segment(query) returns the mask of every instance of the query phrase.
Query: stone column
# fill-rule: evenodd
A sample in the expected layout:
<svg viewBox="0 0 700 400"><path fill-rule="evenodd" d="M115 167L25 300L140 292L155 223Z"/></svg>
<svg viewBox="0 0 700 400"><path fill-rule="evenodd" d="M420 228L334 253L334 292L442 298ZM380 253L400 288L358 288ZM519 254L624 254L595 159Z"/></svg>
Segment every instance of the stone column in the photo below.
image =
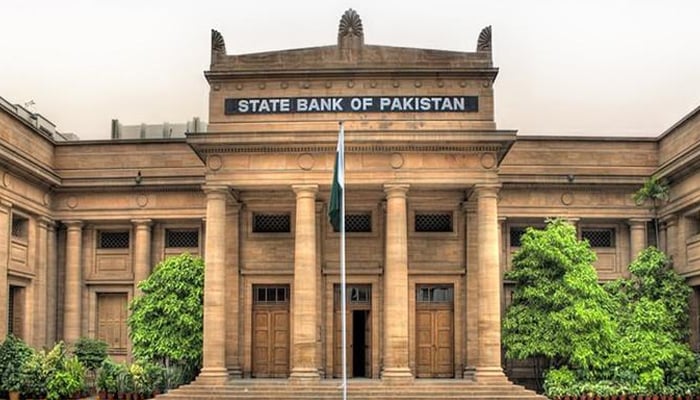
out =
<svg viewBox="0 0 700 400"><path fill-rule="evenodd" d="M646 225L648 220L644 219L631 219L628 221L630 232L630 262L632 262L637 256L646 246Z"/></svg>
<svg viewBox="0 0 700 400"><path fill-rule="evenodd" d="M413 378L409 367L408 340L408 257L407 234L407 214L406 195L410 185L404 184L384 184L384 190L387 196L385 261L383 281L384 285L383 362L382 379L402 379Z"/></svg>
<svg viewBox="0 0 700 400"><path fill-rule="evenodd" d="M203 343L203 367L197 381L206 384L223 384L227 380L228 374L226 366L226 317L225 308L226 286L225 274L226 230L226 204L229 191L227 186L205 186L203 189L207 197L205 252L204 310Z"/></svg>
<svg viewBox="0 0 700 400"><path fill-rule="evenodd" d="M501 365L501 290L502 284L499 264L497 195L500 185L492 184L479 184L474 186L477 199L478 229L478 259L479 313L478 317L479 333L479 359L476 370L476 381L506 380Z"/></svg>
<svg viewBox="0 0 700 400"><path fill-rule="evenodd" d="M11 210L12 204L4 200L0 200L0 338L4 338L7 334L8 310L7 306L8 302L8 286L7 275L9 258L11 219Z"/></svg>
<svg viewBox="0 0 700 400"><path fill-rule="evenodd" d="M67 228L66 239L65 272L64 297L64 317L63 325L64 329L63 338L67 344L72 344L76 342L81 335L81 313L82 291L82 227L83 225L81 221L63 221Z"/></svg>
<svg viewBox="0 0 700 400"><path fill-rule="evenodd" d="M317 350L318 309L317 298L317 285L315 199L318 189L318 185L293 185L293 189L296 194L296 213L295 236L293 301L294 306L292 311L293 327L293 341L291 374L290 378L302 380L311 379L319 379Z"/></svg>
<svg viewBox="0 0 700 400"><path fill-rule="evenodd" d="M142 296L142 291L138 288L138 284L149 277L151 268L151 230L152 220L148 219L135 219L131 221L134 226L135 233L134 246L134 261L133 265L134 279L134 297Z"/></svg>
<svg viewBox="0 0 700 400"><path fill-rule="evenodd" d="M35 293L34 337L33 338L34 345L39 348L52 344L47 342L47 318L49 305L53 303L53 298L48 302L48 282L49 268L48 260L49 256L48 239L50 232L50 227L53 223L48 217L40 217L38 220L35 267L36 274Z"/></svg>
<svg viewBox="0 0 700 400"><path fill-rule="evenodd" d="M677 261L679 248L680 248L677 238L678 238L678 219L675 215L671 215L664 220L666 228L666 253L670 259L674 261L674 265Z"/></svg>

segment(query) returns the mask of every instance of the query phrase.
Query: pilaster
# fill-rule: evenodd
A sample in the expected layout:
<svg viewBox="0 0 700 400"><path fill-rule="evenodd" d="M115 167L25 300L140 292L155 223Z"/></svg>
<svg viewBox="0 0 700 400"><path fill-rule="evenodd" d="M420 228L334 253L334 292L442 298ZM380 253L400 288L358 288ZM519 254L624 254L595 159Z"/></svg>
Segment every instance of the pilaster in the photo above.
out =
<svg viewBox="0 0 700 400"><path fill-rule="evenodd" d="M407 233L407 192L410 186L406 184L384 184L384 190L387 198L386 227L385 261L383 281L384 285L384 306L383 310L384 320L382 379L395 380L413 379L409 366L408 319L408 256Z"/></svg>
<svg viewBox="0 0 700 400"><path fill-rule="evenodd" d="M318 310L317 295L317 251L315 213L316 208L315 201L318 190L318 185L293 185L292 188L296 194L296 216L295 231L293 307L292 313L293 327L291 379L296 380L313 380L320 379L317 351Z"/></svg>
<svg viewBox="0 0 700 400"><path fill-rule="evenodd" d="M8 283L7 279L9 258L10 234L11 224L11 213L12 203L0 199L0 337L4 338L7 334L8 310L7 306L8 302Z"/></svg>

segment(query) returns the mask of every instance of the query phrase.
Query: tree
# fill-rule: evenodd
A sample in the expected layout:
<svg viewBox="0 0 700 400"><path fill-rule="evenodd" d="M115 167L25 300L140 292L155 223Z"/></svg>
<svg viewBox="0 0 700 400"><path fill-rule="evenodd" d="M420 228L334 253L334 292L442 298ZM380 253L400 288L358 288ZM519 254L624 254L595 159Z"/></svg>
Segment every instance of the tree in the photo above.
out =
<svg viewBox="0 0 700 400"><path fill-rule="evenodd" d="M659 246L659 235L658 210L662 202L669 200L669 187L666 183L661 181L656 176L650 176L644 183L642 187L633 194L633 199L638 206L642 205L650 199L652 203L652 210L654 214L655 230L656 246Z"/></svg>
<svg viewBox="0 0 700 400"><path fill-rule="evenodd" d="M203 330L203 306L204 264L202 259L185 253L175 257L171 257L158 264L150 277L138 284L144 295L133 299L130 305L131 314L128 321L134 354L138 359L161 363L169 368L174 364L187 370L194 377L201 365Z"/></svg>
<svg viewBox="0 0 700 400"><path fill-rule="evenodd" d="M614 306L610 297L597 282L597 274L592 264L596 258L588 243L577 239L576 230L572 225L562 220L550 220L544 230L528 229L521 239L521 249L513 256L513 270L506 274L506 279L516 282L511 304L508 308L503 323L503 341L507 358L522 359L533 358L539 368L557 367L566 365L573 369L604 369L605 358L600 357L601 351L604 355L614 345L616 338L616 324L610 313Z"/></svg>

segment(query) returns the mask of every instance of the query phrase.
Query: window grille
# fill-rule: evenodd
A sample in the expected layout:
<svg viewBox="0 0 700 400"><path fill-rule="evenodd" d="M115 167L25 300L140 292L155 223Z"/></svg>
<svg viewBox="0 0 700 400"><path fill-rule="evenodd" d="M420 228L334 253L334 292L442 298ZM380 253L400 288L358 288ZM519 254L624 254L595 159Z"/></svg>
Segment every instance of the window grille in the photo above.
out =
<svg viewBox="0 0 700 400"><path fill-rule="evenodd" d="M416 292L417 298L417 302L426 303L448 303L453 301L453 286L424 286L418 287Z"/></svg>
<svg viewBox="0 0 700 400"><path fill-rule="evenodd" d="M99 248L104 249L129 249L130 235L128 231L108 232L99 232Z"/></svg>
<svg viewBox="0 0 700 400"><path fill-rule="evenodd" d="M11 233L12 237L22 239L26 239L28 236L28 219L17 215L13 215L12 220Z"/></svg>
<svg viewBox="0 0 700 400"><path fill-rule="evenodd" d="M521 239L523 235L524 235L526 231L526 227L511 227L509 233L510 243L510 247L520 247L521 245Z"/></svg>
<svg viewBox="0 0 700 400"><path fill-rule="evenodd" d="M254 286L254 299L255 303L260 304L283 304L289 302L289 290L288 286Z"/></svg>
<svg viewBox="0 0 700 400"><path fill-rule="evenodd" d="M452 213L439 213L421 214L415 213L414 228L416 232L452 232L453 228Z"/></svg>
<svg viewBox="0 0 700 400"><path fill-rule="evenodd" d="M166 229L166 248L199 248L199 231L196 229L186 230L170 229Z"/></svg>
<svg viewBox="0 0 700 400"><path fill-rule="evenodd" d="M611 248L615 247L615 240L614 229L582 229L581 234L581 238L588 241L591 247L598 248Z"/></svg>
<svg viewBox="0 0 700 400"><path fill-rule="evenodd" d="M287 233L291 232L291 223L289 214L253 214L253 232L258 233Z"/></svg>
<svg viewBox="0 0 700 400"><path fill-rule="evenodd" d="M351 286L350 289L350 303L368 303L370 300L370 288L366 286Z"/></svg>
<svg viewBox="0 0 700 400"><path fill-rule="evenodd" d="M356 232L372 232L372 218L371 213L364 213L360 214L345 214L345 231L349 233ZM339 232L339 231L334 228L334 232Z"/></svg>

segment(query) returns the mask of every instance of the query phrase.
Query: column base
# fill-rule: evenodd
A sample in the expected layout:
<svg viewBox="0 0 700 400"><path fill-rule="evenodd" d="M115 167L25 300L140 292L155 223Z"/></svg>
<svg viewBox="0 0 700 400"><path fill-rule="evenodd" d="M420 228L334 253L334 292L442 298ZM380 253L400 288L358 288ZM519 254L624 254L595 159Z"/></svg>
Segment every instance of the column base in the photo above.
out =
<svg viewBox="0 0 700 400"><path fill-rule="evenodd" d="M222 367L223 368L203 368L200 373L197 377L194 382L195 384L210 385L223 385L227 383L229 375L227 369Z"/></svg>
<svg viewBox="0 0 700 400"><path fill-rule="evenodd" d="M239 365L236 365L228 367L228 374L230 378L235 379L242 379L243 377L243 373L241 368Z"/></svg>
<svg viewBox="0 0 700 400"><path fill-rule="evenodd" d="M394 382L399 383L405 382L414 378L409 368L407 367L392 367L388 368L385 368L382 370L381 377L382 380L390 383Z"/></svg>
<svg viewBox="0 0 700 400"><path fill-rule="evenodd" d="M481 383L509 383L508 379L502 369L499 365L499 367L476 367L474 371L474 378L476 382Z"/></svg>
<svg viewBox="0 0 700 400"><path fill-rule="evenodd" d="M476 381L476 368L474 367L469 366L464 368L463 373L463 379L466 380L472 381Z"/></svg>
<svg viewBox="0 0 700 400"><path fill-rule="evenodd" d="M320 375L317 368L297 367L299 368L293 368L289 377L289 381L293 383L300 383L316 381L320 381Z"/></svg>

